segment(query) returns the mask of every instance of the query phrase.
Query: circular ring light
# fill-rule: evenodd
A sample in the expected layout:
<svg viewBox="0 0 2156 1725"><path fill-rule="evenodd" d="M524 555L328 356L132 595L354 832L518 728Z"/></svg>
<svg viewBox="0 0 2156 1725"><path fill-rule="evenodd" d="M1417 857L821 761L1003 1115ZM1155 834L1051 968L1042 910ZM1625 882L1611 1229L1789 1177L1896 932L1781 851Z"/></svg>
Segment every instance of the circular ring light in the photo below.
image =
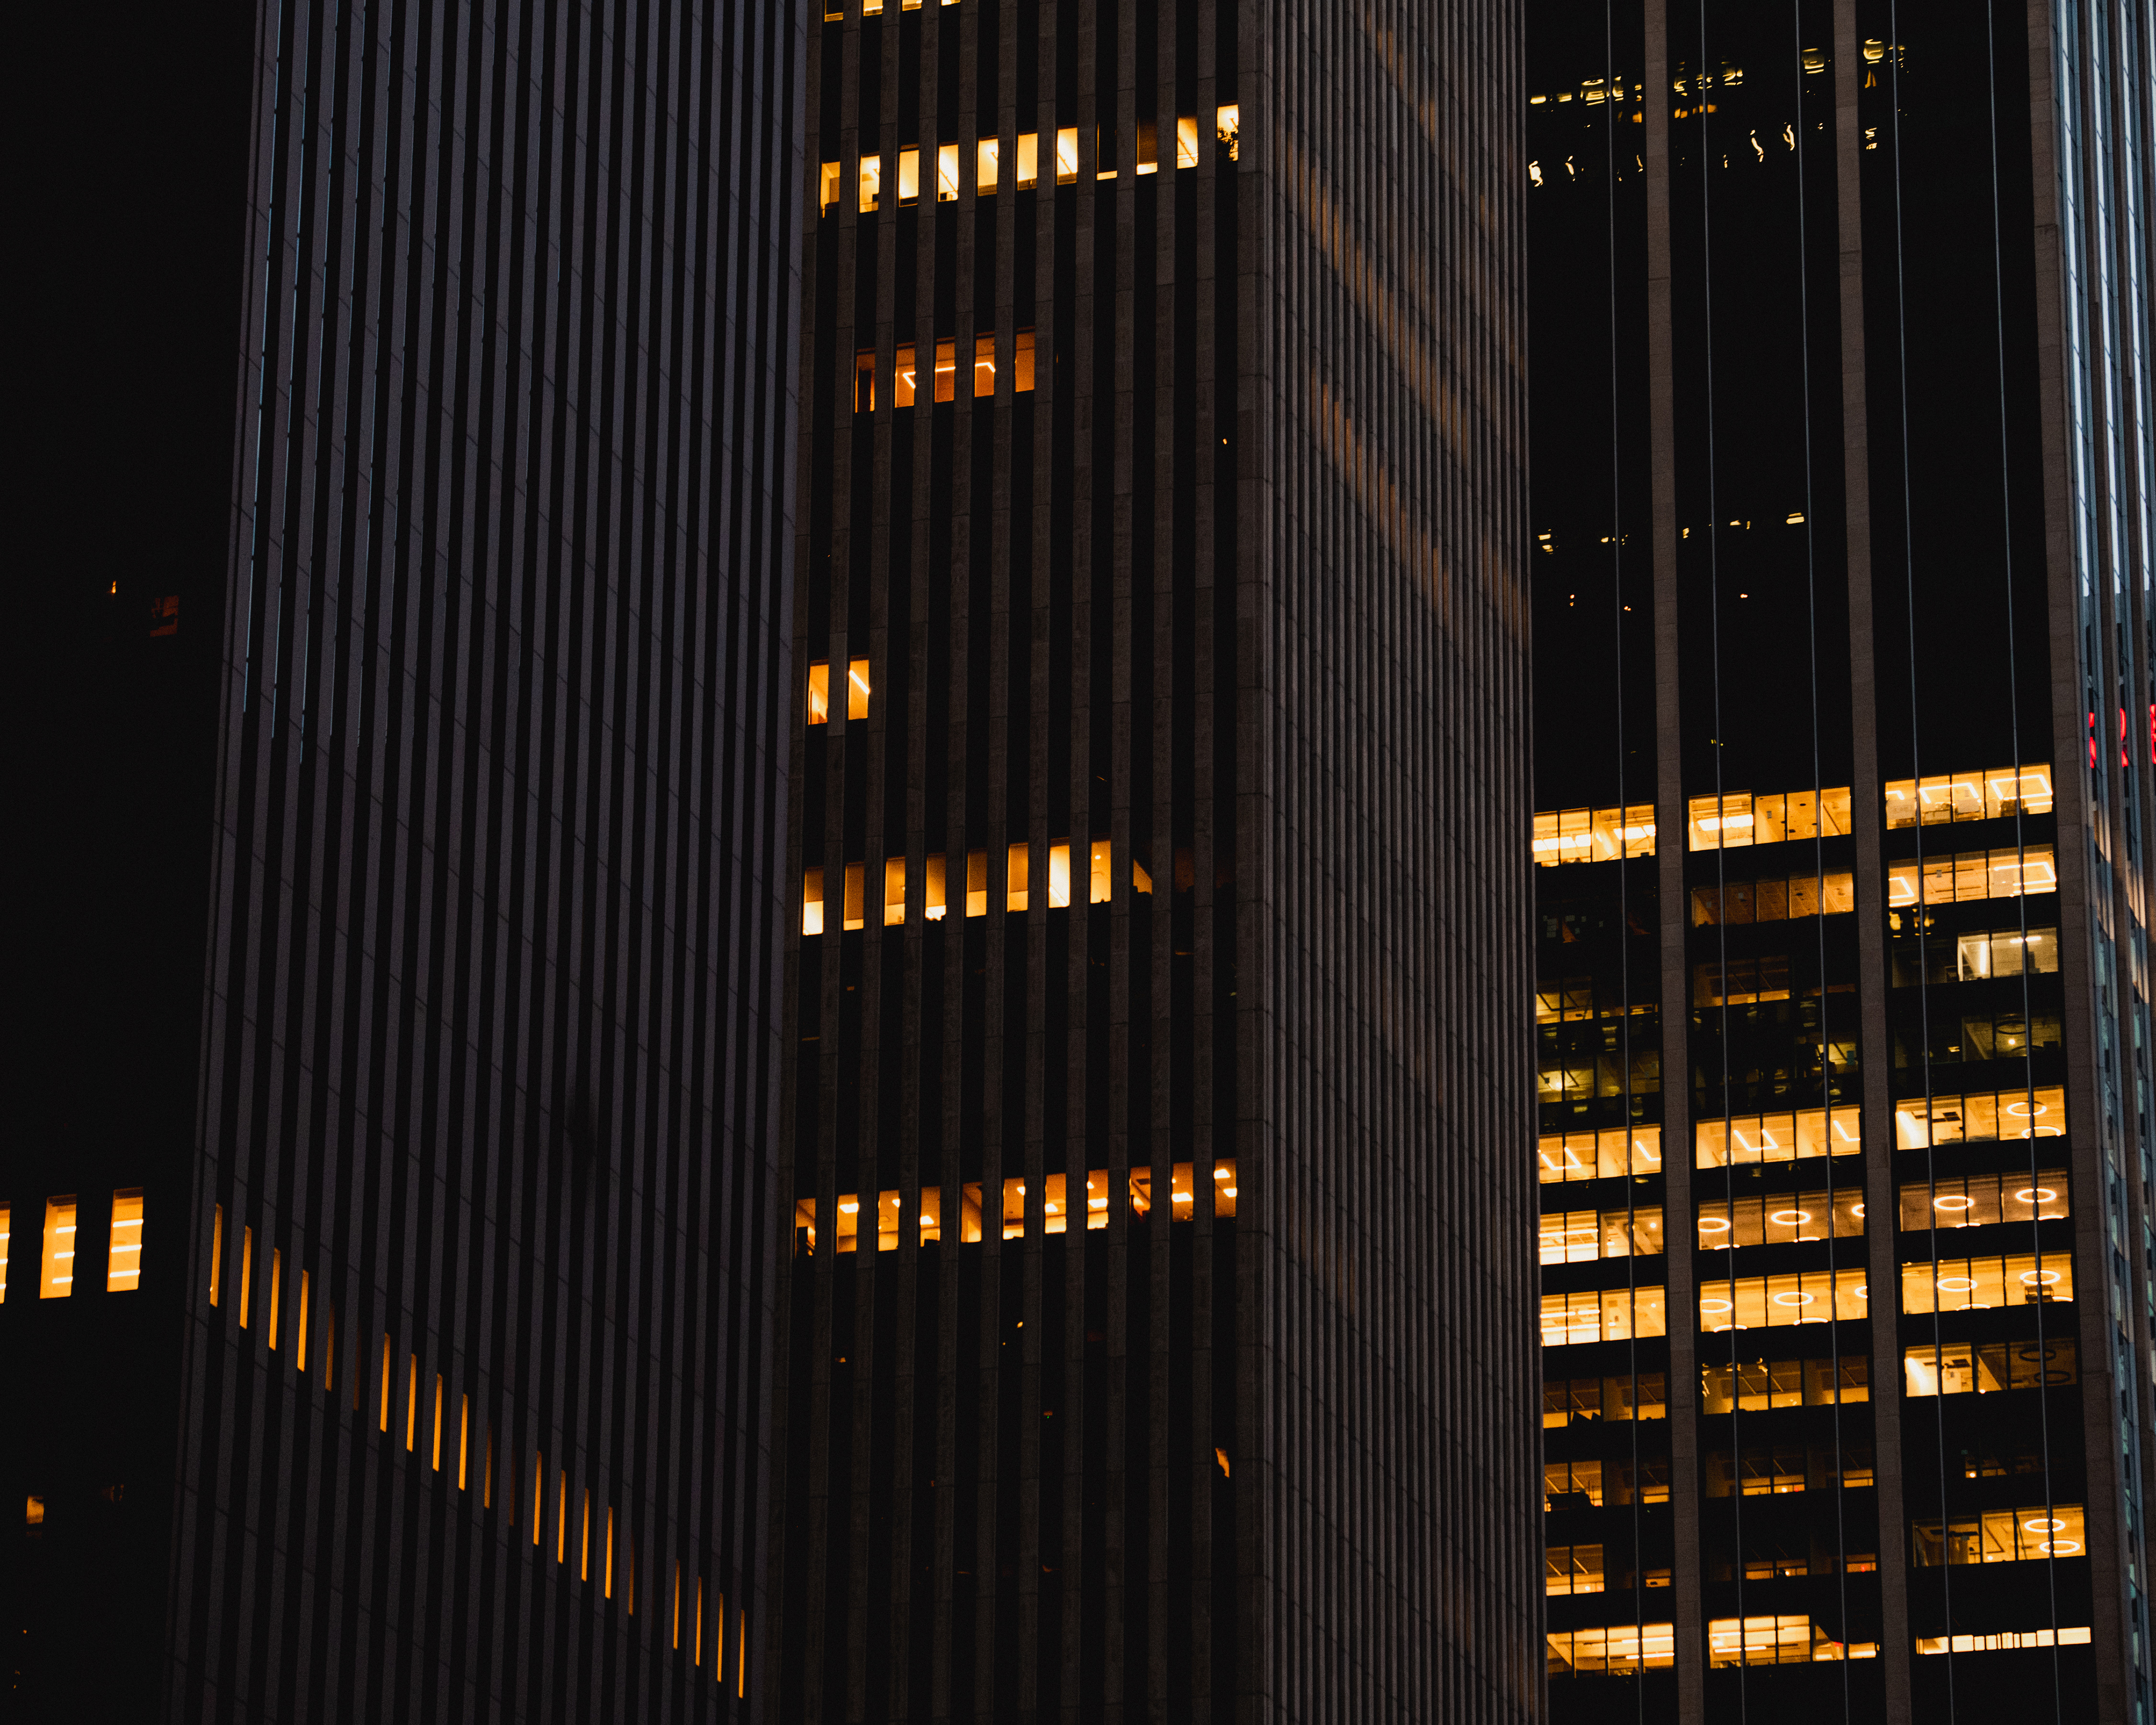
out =
<svg viewBox="0 0 2156 1725"><path fill-rule="evenodd" d="M1957 1214L1973 1209L1975 1202L1974 1199L1964 1195L1948 1194L1933 1199L1933 1208Z"/></svg>
<svg viewBox="0 0 2156 1725"><path fill-rule="evenodd" d="M1942 1291L1958 1292L1973 1291L1977 1285L1975 1280L1969 1277L1953 1276L1939 1276L1935 1286Z"/></svg>

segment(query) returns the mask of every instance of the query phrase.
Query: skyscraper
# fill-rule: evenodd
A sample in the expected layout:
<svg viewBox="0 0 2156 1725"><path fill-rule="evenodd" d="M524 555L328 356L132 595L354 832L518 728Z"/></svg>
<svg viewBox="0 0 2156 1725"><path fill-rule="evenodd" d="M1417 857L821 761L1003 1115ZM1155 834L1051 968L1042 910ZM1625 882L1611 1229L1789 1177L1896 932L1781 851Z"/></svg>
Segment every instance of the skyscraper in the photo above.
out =
<svg viewBox="0 0 2156 1725"><path fill-rule="evenodd" d="M1526 680L1517 20L1509 7L829 0L809 43L805 346L784 1139L794 1241L778 1367L773 1682L783 1718L1529 1718L1538 1710L1527 1106Z"/></svg>
<svg viewBox="0 0 2156 1725"><path fill-rule="evenodd" d="M163 21L95 49L118 93L77 151L43 162L38 257L52 270L55 365L37 376L53 444L38 535L40 840L18 1129L6 1190L8 1502L13 1706L36 1717L746 1717L756 1687L776 1159L783 720L789 619L801 26L786 13L742 7L271 6Z"/></svg>
<svg viewBox="0 0 2156 1725"><path fill-rule="evenodd" d="M1527 88L1534 615L1545 1491L1552 1718L2130 1720L2148 1716L2145 1529L2150 1350L2151 426L2148 228L2151 18L2145 7L1614 1L1529 8Z"/></svg>

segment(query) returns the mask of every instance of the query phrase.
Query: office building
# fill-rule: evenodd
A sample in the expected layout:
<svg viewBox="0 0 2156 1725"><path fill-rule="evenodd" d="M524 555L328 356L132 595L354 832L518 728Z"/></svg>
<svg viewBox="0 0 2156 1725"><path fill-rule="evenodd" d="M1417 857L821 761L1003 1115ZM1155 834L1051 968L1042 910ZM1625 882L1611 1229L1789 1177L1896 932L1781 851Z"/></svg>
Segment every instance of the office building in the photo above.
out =
<svg viewBox="0 0 2156 1725"><path fill-rule="evenodd" d="M1502 5L1215 5L1209 0L829 0L808 44L803 385L783 1136L793 1246L775 1369L773 1705L785 1719L1530 1719L1539 1712L1527 1059L1527 672L1518 18Z"/></svg>
<svg viewBox="0 0 2156 1725"><path fill-rule="evenodd" d="M1618 0L1529 7L1526 104L1530 314L1544 1472L1551 1718L2132 1721L2149 1717L2146 1546L2151 1332L2151 748L2150 14L2132 5L1960 7L1928 0Z"/></svg>
<svg viewBox="0 0 2156 1725"><path fill-rule="evenodd" d="M54 352L33 372L35 712L24 839L39 890L26 902L0 1338L8 1368L11 1709L31 1718L745 1718L757 1690L777 1164L785 693L790 614L802 27L781 11L732 6L326 9L275 4L109 23L49 18L34 242ZM101 95L86 107L74 65L95 64Z"/></svg>

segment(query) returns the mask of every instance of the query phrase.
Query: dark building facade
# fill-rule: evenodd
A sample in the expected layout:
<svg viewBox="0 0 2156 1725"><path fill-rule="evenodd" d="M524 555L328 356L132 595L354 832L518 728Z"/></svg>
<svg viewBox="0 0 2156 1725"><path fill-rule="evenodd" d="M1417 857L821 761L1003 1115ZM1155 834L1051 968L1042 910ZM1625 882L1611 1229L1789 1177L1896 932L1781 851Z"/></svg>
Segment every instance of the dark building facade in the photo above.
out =
<svg viewBox="0 0 2156 1725"><path fill-rule="evenodd" d="M1517 18L1509 7L831 0L809 28L801 478L783 1142L793 1251L777 1366L770 1676L786 1719L1526 1719L1539 1712L1527 1168L1526 649Z"/></svg>
<svg viewBox="0 0 2156 1725"><path fill-rule="evenodd" d="M0 1331L13 1384L4 1481L27 1518L9 1540L13 1704L26 1717L718 1719L756 1711L774 1253L786 687L792 591L802 24L784 10L735 6L307 8L200 14L100 49L124 90L79 162L54 155L44 237L86 300L52 295L146 480L124 502L90 475L90 443L50 458L53 636L38 793L55 840L32 952L27 1153L8 1162L10 1256ZM90 429L57 367L49 393L54 439ZM146 252L110 237L136 214Z"/></svg>
<svg viewBox="0 0 2156 1725"><path fill-rule="evenodd" d="M1527 91L1536 665L1537 948L1548 1665L1553 1719L2145 1720L2152 1167L2149 978L2151 742L2150 13L2143 6L1615 0L1529 7Z"/></svg>

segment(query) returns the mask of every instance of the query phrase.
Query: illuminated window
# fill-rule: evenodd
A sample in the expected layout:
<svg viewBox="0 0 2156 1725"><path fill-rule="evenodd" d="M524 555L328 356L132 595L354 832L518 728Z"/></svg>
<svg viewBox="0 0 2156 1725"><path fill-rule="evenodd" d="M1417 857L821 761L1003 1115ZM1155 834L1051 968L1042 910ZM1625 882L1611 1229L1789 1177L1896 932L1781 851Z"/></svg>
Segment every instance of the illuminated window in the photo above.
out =
<svg viewBox="0 0 2156 1725"><path fill-rule="evenodd" d="M1538 1141L1539 1178L1543 1183L1661 1172L1661 1129L1656 1126L1620 1130L1543 1136Z"/></svg>
<svg viewBox="0 0 2156 1725"><path fill-rule="evenodd" d="M2057 932L2054 927L2025 932L2015 929L1963 932L1955 937L1955 970L1952 979L1966 981L2035 973L2055 973L2058 969Z"/></svg>
<svg viewBox="0 0 2156 1725"><path fill-rule="evenodd" d="M240 1259L240 1284L238 1318L239 1327L243 1329L249 1327L252 1286L252 1227L243 1226Z"/></svg>
<svg viewBox="0 0 2156 1725"><path fill-rule="evenodd" d="M1016 331L1013 369L1013 388L1016 393L1031 393L1035 387L1035 347L1034 331L1029 328Z"/></svg>
<svg viewBox="0 0 2156 1725"><path fill-rule="evenodd" d="M977 195L992 195L997 191L999 162L999 142L995 138L983 138L978 142L976 151Z"/></svg>
<svg viewBox="0 0 2156 1725"><path fill-rule="evenodd" d="M1673 1625L1666 1622L1641 1625L1632 1624L1548 1632L1547 1673L1552 1676L1604 1675L1628 1676L1646 1668L1667 1668L1674 1663Z"/></svg>
<svg viewBox="0 0 2156 1725"><path fill-rule="evenodd" d="M795 1251L797 1255L814 1256L816 1241L816 1199L810 1198L796 1200L794 1217Z"/></svg>
<svg viewBox="0 0 2156 1725"><path fill-rule="evenodd" d="M223 1210L221 1204L213 1206L213 1237L208 1294L210 1305L214 1307L219 1304L221 1288L221 1273L223 1254Z"/></svg>
<svg viewBox="0 0 2156 1725"><path fill-rule="evenodd" d="M1691 891L1692 926L1743 925L1846 913L1854 911L1853 874L1842 870L1821 875L1801 875L1783 880L1761 880L1695 887Z"/></svg>
<svg viewBox="0 0 2156 1725"><path fill-rule="evenodd" d="M1022 1178L1007 1178L1003 1183L1001 1219L1002 1239L1009 1240L1022 1237L1024 1233L1025 1186Z"/></svg>
<svg viewBox="0 0 2156 1725"><path fill-rule="evenodd" d="M1016 188L1022 191L1035 189L1037 185L1039 157L1039 136L1036 131L1019 134L1017 139Z"/></svg>
<svg viewBox="0 0 2156 1725"><path fill-rule="evenodd" d="M819 215L829 215L840 199L841 164L836 162L827 162L821 164L819 190Z"/></svg>
<svg viewBox="0 0 2156 1725"><path fill-rule="evenodd" d="M301 1372L306 1371L308 1362L308 1331L310 1312L310 1279L308 1271L303 1269L300 1271L298 1308L295 1343L295 1368Z"/></svg>
<svg viewBox="0 0 2156 1725"><path fill-rule="evenodd" d="M1074 126L1059 129L1055 135L1055 177L1058 184L1074 184L1077 178L1077 131Z"/></svg>
<svg viewBox="0 0 2156 1725"><path fill-rule="evenodd" d="M74 1195L49 1199L45 1206L40 1283L40 1298L71 1296L77 1239L77 1206Z"/></svg>
<svg viewBox="0 0 2156 1725"><path fill-rule="evenodd" d="M1157 123L1150 120L1141 120L1137 125L1137 151L1134 166L1137 175L1151 175L1158 172Z"/></svg>
<svg viewBox="0 0 2156 1725"><path fill-rule="evenodd" d="M896 1190L883 1190L878 1195L876 1214L878 1251L896 1250L899 1242L901 1214L900 1195Z"/></svg>
<svg viewBox="0 0 2156 1725"><path fill-rule="evenodd" d="M7 1286L7 1270L12 1214L12 1206L0 1202L0 1303L4 1303Z"/></svg>
<svg viewBox="0 0 2156 1725"><path fill-rule="evenodd" d="M1007 847L1007 911L1024 912L1029 906L1029 850L1027 845L1019 842Z"/></svg>
<svg viewBox="0 0 2156 1725"><path fill-rule="evenodd" d="M1068 908L1070 902L1070 846L1067 841L1050 844L1049 850L1048 902L1050 908Z"/></svg>
<svg viewBox="0 0 2156 1725"><path fill-rule="evenodd" d="M1869 1307L1866 1271L1853 1269L1836 1271L1813 1271L1777 1276L1702 1280L1698 1297L1700 1326L1706 1332L1791 1326L1865 1317Z"/></svg>
<svg viewBox="0 0 2156 1725"><path fill-rule="evenodd" d="M959 194L961 151L957 144L942 144L937 149L937 201L940 203L956 201Z"/></svg>
<svg viewBox="0 0 2156 1725"><path fill-rule="evenodd" d="M1800 1441L1778 1445L1754 1445L1736 1453L1725 1450L1711 1450L1702 1456L1703 1494L1709 1497L1797 1494L1807 1490L1806 1451ZM1783 1566L1769 1563L1763 1565L1764 1579L1772 1579ZM1747 1563L1747 1579L1754 1579L1753 1564ZM1807 1573L1807 1564L1795 1567L1794 1574Z"/></svg>
<svg viewBox="0 0 2156 1725"><path fill-rule="evenodd" d="M1909 1149L1964 1142L2061 1136L2066 1132L2063 1086L2048 1087L1933 1097L1928 1104L1922 1097L1902 1099L1895 1103L1897 1148Z"/></svg>
<svg viewBox="0 0 2156 1725"><path fill-rule="evenodd" d="M917 368L915 345L911 343L901 343L896 347L896 352L893 395L893 404L895 408L910 408L915 404Z"/></svg>
<svg viewBox="0 0 2156 1725"><path fill-rule="evenodd" d="M1825 1628L1815 1625L1808 1615L1763 1615L1710 1620L1707 1661L1711 1669L1743 1666L1838 1661L1846 1658L1877 1656L1876 1642L1844 1644L1832 1640Z"/></svg>
<svg viewBox="0 0 2156 1725"><path fill-rule="evenodd" d="M1177 152L1176 165L1178 169L1195 168L1199 162L1199 127L1195 116L1179 117L1177 121Z"/></svg>
<svg viewBox="0 0 2156 1725"><path fill-rule="evenodd" d="M1586 1545L1546 1547L1546 1594L1551 1595L1599 1593L1604 1591L1604 1548L1599 1544Z"/></svg>
<svg viewBox="0 0 2156 1725"><path fill-rule="evenodd" d="M1573 1421L1612 1422L1665 1419L1667 1409L1665 1373L1656 1372L1548 1380L1544 1386L1543 1425L1547 1428L1562 1427ZM1662 1480L1659 1496L1643 1496L1642 1502L1667 1502L1666 1479Z"/></svg>
<svg viewBox="0 0 2156 1725"><path fill-rule="evenodd" d="M848 667L848 721L865 720L869 716L870 690L869 659L862 657L850 660Z"/></svg>
<svg viewBox="0 0 2156 1725"><path fill-rule="evenodd" d="M1239 160L1240 105L1226 105L1218 107L1216 116L1216 136L1218 142L1229 161L1233 162Z"/></svg>
<svg viewBox="0 0 2156 1725"><path fill-rule="evenodd" d="M2063 1627L2055 1632L2047 1627L2028 1630L1954 1634L1950 1636L1917 1637L1914 1649L1918 1655L1969 1652L2069 1645L2088 1645L2092 1639L2089 1627Z"/></svg>
<svg viewBox="0 0 2156 1725"><path fill-rule="evenodd" d="M921 1240L923 1244L937 1243L942 1240L942 1191L933 1185L924 1185L920 1191L918 1218Z"/></svg>
<svg viewBox="0 0 2156 1725"><path fill-rule="evenodd" d="M824 930L824 870L820 868L811 868L805 870L803 906L802 932L804 936L820 935Z"/></svg>
<svg viewBox="0 0 2156 1725"><path fill-rule="evenodd" d="M916 147L900 150L898 159L898 202L901 208L914 205L918 202L920 185L920 151Z"/></svg>
<svg viewBox="0 0 2156 1725"><path fill-rule="evenodd" d="M1666 1333L1664 1290L1660 1286L1546 1294L1542 1297L1541 1318L1542 1343L1545 1348L1580 1343L1660 1336Z"/></svg>
<svg viewBox="0 0 2156 1725"><path fill-rule="evenodd" d="M1111 897L1112 882L1111 848L1110 841L1101 840L1092 843L1090 850L1089 903L1107 903Z"/></svg>
<svg viewBox="0 0 2156 1725"><path fill-rule="evenodd" d="M1821 1109L1697 1122L1696 1127L1696 1165L1700 1168L1856 1154L1861 1149L1859 1110L1851 1106L1831 1111Z"/></svg>
<svg viewBox="0 0 2156 1725"><path fill-rule="evenodd" d="M1096 126L1096 181L1108 181L1116 177L1116 134L1114 124L1111 121Z"/></svg>
<svg viewBox="0 0 2156 1725"><path fill-rule="evenodd" d="M1534 861L1545 867L1563 863L1598 861L1655 855L1656 826L1652 804L1639 804L1622 808L1582 809L1537 812L1533 818L1532 847Z"/></svg>
<svg viewBox="0 0 2156 1725"><path fill-rule="evenodd" d="M2043 1169L2032 1178L2027 1173L1948 1176L1932 1183L1906 1183L1900 1189L1900 1226L1906 1232L2062 1217L2070 1214L2067 1173L2064 1168Z"/></svg>
<svg viewBox="0 0 2156 1725"><path fill-rule="evenodd" d="M865 155L860 159L859 177L859 208L862 213L875 213L879 206L881 181L880 156Z"/></svg>
<svg viewBox="0 0 2156 1725"><path fill-rule="evenodd" d="M855 408L856 413L873 413L875 406L875 356L872 347L857 350Z"/></svg>
<svg viewBox="0 0 2156 1725"><path fill-rule="evenodd" d="M865 927L865 865L861 864L849 864L844 869L844 897L842 928L846 931L857 931Z"/></svg>
<svg viewBox="0 0 2156 1725"><path fill-rule="evenodd" d="M1231 1217L1236 1214L1238 1188L1235 1161L1228 1160L1216 1163L1213 1172L1215 1215Z"/></svg>
<svg viewBox="0 0 2156 1725"><path fill-rule="evenodd" d="M995 392L995 339L993 334L976 335L974 344L973 393L976 398L993 397Z"/></svg>
<svg viewBox="0 0 2156 1725"><path fill-rule="evenodd" d="M1889 829L2051 812L2053 807L2053 783L2048 762L1887 782L1884 788L1885 819Z"/></svg>
<svg viewBox="0 0 2156 1725"><path fill-rule="evenodd" d="M955 341L940 340L935 344L934 400L937 403L950 403L955 399L956 359Z"/></svg>
<svg viewBox="0 0 2156 1725"><path fill-rule="evenodd" d="M2044 1342L1928 1343L1904 1348L1905 1393L1910 1397L1930 1397L1943 1394L1984 1394L2071 1384L2077 1381L2076 1344L2068 1339Z"/></svg>
<svg viewBox="0 0 2156 1725"><path fill-rule="evenodd" d="M807 686L808 701L807 723L813 725L828 723L829 713L829 666L828 661L815 661L808 666Z"/></svg>
<svg viewBox="0 0 2156 1725"><path fill-rule="evenodd" d="M1662 1211L1657 1207L1649 1209L1554 1212L1544 1214L1541 1219L1540 1260L1543 1265L1654 1254L1662 1252Z"/></svg>
<svg viewBox="0 0 2156 1725"><path fill-rule="evenodd" d="M965 914L968 918L986 916L988 908L988 853L984 849L967 852Z"/></svg>
<svg viewBox="0 0 2156 1725"><path fill-rule="evenodd" d="M1544 1495L1546 1512L1589 1507L1601 1507L1604 1502L1603 1463L1598 1459L1546 1461Z"/></svg>
<svg viewBox="0 0 2156 1725"><path fill-rule="evenodd" d="M1912 1563L1917 1567L2034 1561L2086 1554L2084 1510L2081 1505L2054 1504L2029 1506L1945 1521L1919 1521L1912 1524Z"/></svg>
<svg viewBox="0 0 2156 1725"><path fill-rule="evenodd" d="M272 1248L269 1277L266 1340L269 1351L276 1351L280 1345L281 1329L281 1250Z"/></svg>
<svg viewBox="0 0 2156 1725"><path fill-rule="evenodd" d="M2058 889L2054 846L2045 844L1890 860L1886 870L1890 908L2051 893Z"/></svg>
<svg viewBox="0 0 2156 1725"><path fill-rule="evenodd" d="M1758 796L1748 792L1692 798L1689 804L1689 848L1693 850L1726 849L1849 834L1851 791L1844 787Z"/></svg>
<svg viewBox="0 0 2156 1725"><path fill-rule="evenodd" d="M2029 1254L1907 1263L1902 1266L1902 1310L1905 1313L1993 1309L2004 1307L2070 1302L2075 1298L2071 1254L2062 1250L2042 1255Z"/></svg>
<svg viewBox="0 0 2156 1725"><path fill-rule="evenodd" d="M947 913L947 878L945 858L942 854L928 855L924 861L925 893L924 920L933 922L943 921Z"/></svg>
<svg viewBox="0 0 2156 1725"><path fill-rule="evenodd" d="M883 923L885 927L901 926L906 919L906 860L901 856L887 859L885 865Z"/></svg>
<svg viewBox="0 0 2156 1725"><path fill-rule="evenodd" d="M1854 1351L1839 1358L1756 1360L1707 1365L1702 1368L1702 1409L1711 1414L1868 1401L1868 1355Z"/></svg>
<svg viewBox="0 0 2156 1725"><path fill-rule="evenodd" d="M1701 1203L1697 1213L1698 1249L1707 1250L1765 1244L1815 1240L1834 1237L1861 1235L1865 1231L1862 1188L1853 1185L1838 1189Z"/></svg>

